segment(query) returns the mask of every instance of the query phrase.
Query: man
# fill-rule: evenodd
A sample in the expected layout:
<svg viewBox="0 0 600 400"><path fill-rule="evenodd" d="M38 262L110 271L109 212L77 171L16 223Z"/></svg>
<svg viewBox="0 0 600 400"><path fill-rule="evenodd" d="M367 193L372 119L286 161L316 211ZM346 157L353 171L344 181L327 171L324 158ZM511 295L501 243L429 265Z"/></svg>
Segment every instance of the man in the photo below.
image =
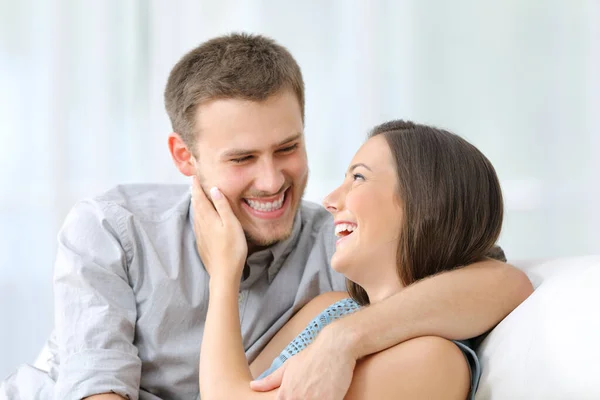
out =
<svg viewBox="0 0 600 400"><path fill-rule="evenodd" d="M53 355L48 374L24 366L4 383L0 393L14 399L29 389L36 395L53 392L56 399L196 399L198 395L198 358L207 306L209 277L196 250L195 230L202 229L202 217L190 205L190 187L157 185L120 186L103 195L75 206L60 232L55 277L55 303L56 325L51 344ZM174 131L168 138L169 151L179 172L198 179L204 189L217 185L228 199L245 232L249 251L239 297L240 315L247 358L250 362L298 309L323 291L344 290L344 280L328 266L335 240L331 218L320 206L300 201L309 175L304 140L304 85L299 67L287 50L263 36L233 34L212 39L185 55L172 70L165 92L165 103ZM268 390L281 384L280 399L342 399L351 381L357 359L419 336L429 335L466 340L488 331L531 293L531 285L523 273L501 262L488 260L419 282L395 295L327 327L310 347L289 361L274 375L253 385L256 390ZM435 361L426 367L433 369L447 355L432 347Z"/></svg>

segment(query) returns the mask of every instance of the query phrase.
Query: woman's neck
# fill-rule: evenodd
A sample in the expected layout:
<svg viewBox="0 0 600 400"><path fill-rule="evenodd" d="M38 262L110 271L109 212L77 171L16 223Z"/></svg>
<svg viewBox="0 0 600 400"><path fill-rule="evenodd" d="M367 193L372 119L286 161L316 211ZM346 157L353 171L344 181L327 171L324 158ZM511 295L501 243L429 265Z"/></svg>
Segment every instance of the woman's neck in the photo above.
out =
<svg viewBox="0 0 600 400"><path fill-rule="evenodd" d="M366 292L369 298L369 302L372 304L379 302L401 291L403 287L398 276L395 261L382 266L375 274L370 274L368 281L362 283L358 283Z"/></svg>

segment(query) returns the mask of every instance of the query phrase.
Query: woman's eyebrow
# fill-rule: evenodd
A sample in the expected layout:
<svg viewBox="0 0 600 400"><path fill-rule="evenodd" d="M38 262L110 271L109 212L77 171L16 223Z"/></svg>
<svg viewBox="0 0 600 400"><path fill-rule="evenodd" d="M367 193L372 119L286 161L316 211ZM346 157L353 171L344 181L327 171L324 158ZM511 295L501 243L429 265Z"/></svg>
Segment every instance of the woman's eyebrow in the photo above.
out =
<svg viewBox="0 0 600 400"><path fill-rule="evenodd" d="M356 168L360 166L361 166L372 172L371 168L369 168L366 164L362 163L358 163L351 166L350 165L349 172L351 172Z"/></svg>

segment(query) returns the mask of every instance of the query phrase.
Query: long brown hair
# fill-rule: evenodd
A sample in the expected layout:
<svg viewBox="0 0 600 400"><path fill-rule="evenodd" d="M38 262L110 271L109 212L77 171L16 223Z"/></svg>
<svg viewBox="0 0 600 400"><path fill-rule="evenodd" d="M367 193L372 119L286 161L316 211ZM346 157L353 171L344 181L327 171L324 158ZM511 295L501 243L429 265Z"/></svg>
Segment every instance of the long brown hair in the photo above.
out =
<svg viewBox="0 0 600 400"><path fill-rule="evenodd" d="M501 231L503 216L503 200L497 175L489 160L475 147L462 138L445 130L401 120L396 120L379 125L370 132L369 138L382 134L390 148L396 167L398 196L403 215L397 253L397 273L403 285L407 286L417 281L436 274L470 264L484 258L493 247ZM362 305L369 304L368 296L364 289L355 283L347 281L348 290L351 296Z"/></svg>

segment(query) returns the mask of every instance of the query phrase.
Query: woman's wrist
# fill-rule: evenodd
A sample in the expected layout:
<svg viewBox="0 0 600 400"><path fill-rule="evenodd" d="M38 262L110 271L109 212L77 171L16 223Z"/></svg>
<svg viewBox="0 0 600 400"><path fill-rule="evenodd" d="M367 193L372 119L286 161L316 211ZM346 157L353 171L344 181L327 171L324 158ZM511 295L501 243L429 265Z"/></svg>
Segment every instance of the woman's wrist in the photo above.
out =
<svg viewBox="0 0 600 400"><path fill-rule="evenodd" d="M209 285L210 295L222 295L226 296L229 295L233 295L237 296L239 292L240 282L240 278L233 276L216 276L210 278Z"/></svg>

